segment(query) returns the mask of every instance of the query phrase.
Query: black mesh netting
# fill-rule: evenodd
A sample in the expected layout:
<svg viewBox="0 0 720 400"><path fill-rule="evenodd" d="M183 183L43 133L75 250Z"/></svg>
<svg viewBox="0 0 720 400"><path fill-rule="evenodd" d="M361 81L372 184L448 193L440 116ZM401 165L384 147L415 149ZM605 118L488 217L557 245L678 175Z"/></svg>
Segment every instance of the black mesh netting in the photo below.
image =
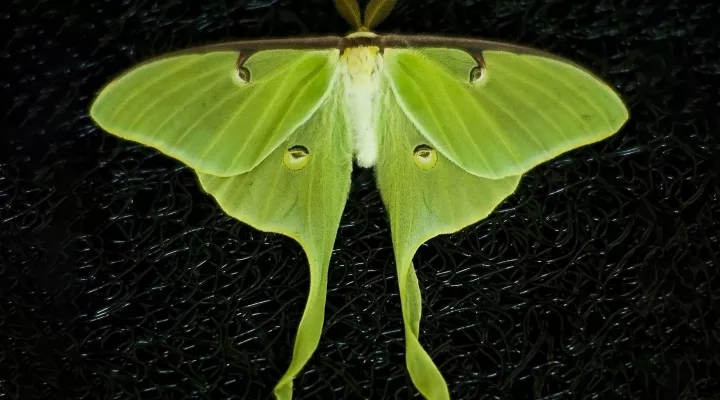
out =
<svg viewBox="0 0 720 400"><path fill-rule="evenodd" d="M146 147L118 140L94 127L87 115L88 102L105 82L136 62L168 50L229 39L348 32L330 1L244 0L163 1L155 0L8 0L0 16L4 38L2 47L3 135L0 153L0 398L19 399L265 399L287 366L309 281L301 247L285 237L260 233L224 215L209 196L203 194L190 170ZM720 388L720 206L718 141L720 73L720 8L716 0L692 2L543 0L539 1L402 1L381 29L407 32L481 36L519 42L556 52L590 66L617 87L631 106L632 120L612 139L569 153L528 173L517 191L489 218L456 234L431 240L415 256L425 302L421 339L439 365L456 399L650 399L717 399ZM317 352L296 381L296 399L417 398L405 370L403 330L388 225L370 170L357 170L331 264L325 330Z"/></svg>

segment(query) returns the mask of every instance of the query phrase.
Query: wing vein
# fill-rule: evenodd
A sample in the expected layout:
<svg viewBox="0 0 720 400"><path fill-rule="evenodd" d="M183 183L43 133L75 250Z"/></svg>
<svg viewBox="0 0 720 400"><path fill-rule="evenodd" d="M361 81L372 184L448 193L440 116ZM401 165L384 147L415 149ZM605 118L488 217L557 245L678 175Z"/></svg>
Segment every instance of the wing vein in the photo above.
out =
<svg viewBox="0 0 720 400"><path fill-rule="evenodd" d="M175 115L184 109L188 105L195 101L210 90L216 87L221 81L214 84L208 85L202 90L195 93L187 99L178 107L171 113L168 114L165 118L155 129L156 132L161 132L164 127ZM186 131L182 136L178 137L174 145L176 148L184 138L188 131Z"/></svg>
<svg viewBox="0 0 720 400"><path fill-rule="evenodd" d="M550 153L550 149L546 147L544 143L538 139L532 131L522 122L522 118L519 118L516 113L512 111L512 107L503 106L491 96L487 96L489 100L513 119L541 149ZM526 105L531 109L536 110L539 115L558 131L561 136L563 136L562 130L559 127L543 110L543 108L539 108L534 106L529 102L525 100L523 96L518 95L517 96L513 90L510 90L503 92L508 94L517 101ZM517 77L514 73L510 73L517 78L515 80L522 83L523 81ZM511 69L505 69L504 72L508 73Z"/></svg>
<svg viewBox="0 0 720 400"><path fill-rule="evenodd" d="M398 63L403 71L409 79L408 79L415 87L426 106L432 116L436 126L441 129L442 125L438 119L433 107L432 107L427 95L424 91L420 90L420 86L414 79L410 79L411 75L407 71L401 63ZM480 150L470 134L466 125L462 122L461 123L466 134L470 139L470 140L477 151L479 157L488 169L488 170L492 170L492 168L484 153ZM452 146L450 140L446 140L447 145L450 146L453 151L455 150ZM454 107L449 107L459 116ZM450 100L446 91L443 91L445 96ZM462 117L458 119L462 121ZM436 146L438 145L432 143Z"/></svg>
<svg viewBox="0 0 720 400"><path fill-rule="evenodd" d="M201 156L201 160L204 160L210 152L219 142L219 138L225 135L229 127L234 124L238 117L253 101L257 94L261 92L261 90L253 90L232 115L219 130L219 134L215 136L214 140L206 147L206 149ZM262 115L254 120L264 122L265 117L271 108L272 109L276 99L287 84L290 79L290 74L282 74L283 79L279 84L277 88L272 95L271 101L267 102L270 106L264 108ZM244 152L250 142L250 138L255 136L259 122L253 125L253 130L247 134L242 142L242 147L236 151L238 155ZM234 165L237 160L237 155L229 165ZM273 73L273 77L277 75Z"/></svg>
<svg viewBox="0 0 720 400"><path fill-rule="evenodd" d="M417 92L419 96L425 104L427 109L432 117L436 127L440 129L441 125L433 107L431 107L426 95L423 91L419 90ZM408 71L403 64L399 62L395 64L402 70L405 75L409 78L411 75L406 72ZM412 84L415 88L419 89L419 85L412 79L408 79ZM395 96L396 103L400 101L401 97L397 95L394 90ZM409 117L409 113L407 112L401 107L401 109L406 116ZM449 142L448 144L452 150L455 150ZM414 127L419 130L421 130L416 126ZM419 125L418 123L413 125Z"/></svg>
<svg viewBox="0 0 720 400"><path fill-rule="evenodd" d="M575 114L572 110L567 107L567 104L563 103L560 99L553 95L542 87L536 84L531 80L524 79L524 77L520 74L514 74L516 80L522 83L532 87L539 92L543 94L548 98L557 102L570 111L569 114ZM567 141L569 141L565 133L562 129L558 129L558 133ZM542 107L532 107L540 113L544 114L542 111ZM509 68L504 70L504 72L512 71ZM552 118L546 118L547 120L552 122ZM556 124L552 123L552 125L557 126ZM583 124L584 126L584 121L581 121Z"/></svg>
<svg viewBox="0 0 720 400"><path fill-rule="evenodd" d="M475 104L477 109L480 110L485 117L485 119L492 127L490 130L492 133L507 150L511 157L515 160L516 164L520 164L520 161L510 145L505 139L502 134L504 130L482 105L475 96L472 95L473 91L473 87L468 87L459 81L458 84L465 94L468 94ZM445 76L445 78L453 82L457 82L457 78L448 72L446 68L436 61L430 58L426 60L433 63L436 69ZM462 117L453 106L452 108L460 121L462 121ZM447 99L450 100L450 104L452 104L452 100L445 89ZM468 133L468 137L474 142L473 137ZM494 170L489 165L488 166L489 170ZM447 87L446 85L443 89Z"/></svg>
<svg viewBox="0 0 720 400"><path fill-rule="evenodd" d="M462 116L454 106L447 107L452 110L453 113L456 117L463 129L462 129L465 135L472 144L479 156L487 166L490 169L492 169L482 149L478 145L474 139L475 139L470 132L467 125ZM452 104L452 100L447 90L440 90L447 101L447 104Z"/></svg>
<svg viewBox="0 0 720 400"><path fill-rule="evenodd" d="M124 107L128 103L136 98L141 94L148 88L152 86L160 81L164 79L168 76L181 70L188 66L190 66L195 62L199 61L199 59L194 60L189 60L188 63L179 63L179 65L171 70L164 73L162 73L146 82L142 85L136 88L134 92L130 95L126 97L121 103L115 106L115 109L112 115L107 121L112 121L116 118L118 114ZM140 73L137 70L136 73Z"/></svg>
<svg viewBox="0 0 720 400"><path fill-rule="evenodd" d="M556 96L550 91L537 84L531 80L526 79L520 74L516 74L516 79L522 83L532 87L540 93L544 94L548 98L554 101L568 111L568 114L577 117L580 122L587 130L587 126L585 122L581 119L578 116L566 103ZM564 131L561 128L558 132L567 142L568 138Z"/></svg>
<svg viewBox="0 0 720 400"><path fill-rule="evenodd" d="M516 164L521 164L521 163L517 156L508 142L507 142L502 133L506 130L499 126L493 117L482 105L481 100L474 96L470 95L470 99L476 104L476 109L482 110L482 114L485 116L485 120L489 122L493 129L489 129L492 133L507 150L511 157L515 160ZM472 93L472 89L468 89L469 92Z"/></svg>
<svg viewBox="0 0 720 400"><path fill-rule="evenodd" d="M136 116L135 121L126 130L131 131L144 115L151 111L154 106L165 100L180 89L188 86L216 73L222 69L219 68L217 69L212 69L192 80L186 80L176 85L172 90L164 92L148 105L145 105L144 110ZM195 100L199 97L194 95L190 97L190 101L183 102L183 105L187 104L191 101ZM156 132L160 131L156 128Z"/></svg>
<svg viewBox="0 0 720 400"><path fill-rule="evenodd" d="M178 139L178 143L196 126L206 119L212 112L223 106L231 99L239 94L243 94L243 91L237 90L231 90L229 94L215 103L215 105L208 110L206 112L203 116L197 119L193 124L188 127ZM245 90L249 91L253 89L250 93L248 97L248 101L249 103L249 98L253 97L257 92L252 86L248 86ZM248 102L243 103L243 107ZM199 160L201 161L204 160L204 157Z"/></svg>
<svg viewBox="0 0 720 400"><path fill-rule="evenodd" d="M302 86L300 92L295 95L292 99L290 104L286 110L290 110L297 103L298 99L302 97L301 95L305 92L310 85L307 81L306 84ZM232 164L236 162L238 158L244 151L247 146L247 141L245 141L242 148L238 151L233 159ZM274 124L276 129L286 118L289 113L288 112L284 112L279 120ZM273 102L269 104L274 104L275 99L281 91L279 89L273 97ZM319 107L312 112L305 122L311 118L317 111ZM266 109L263 113L262 118L263 120L267 114L267 110L272 107L266 107ZM320 74L316 74L312 79L314 81L318 79ZM297 126L292 132L289 132L288 136L297 130ZM284 87L287 81L287 78L283 83L281 87ZM322 103L322 98L318 100L318 104ZM253 136L256 131L257 128L253 128ZM320 68L326 67L325 65ZM302 124L298 125L302 127Z"/></svg>
<svg viewBox="0 0 720 400"><path fill-rule="evenodd" d="M210 115L214 111L223 106L232 98L238 95L238 93L243 93L236 91L230 91L230 93L220 100L215 103L215 105L208 110L192 124L188 126L184 132L179 136L177 141L178 143L190 132ZM200 159L201 162L204 159Z"/></svg>
<svg viewBox="0 0 720 400"><path fill-rule="evenodd" d="M477 109L485 116L485 120L491 125L491 131L494 137L498 138L499 142L504 146L511 157L515 160L518 165L520 161L510 145L505 139L502 134L504 130L493 117L483 105L479 99L472 95L474 88L465 86L461 83L458 84L463 91L475 104ZM478 149L473 137L469 132L462 117L453 106L451 107L466 131L466 135L474 145L475 148ZM435 61L430 60L440 72L445 75L446 79L453 81L457 81L457 79L447 72L448 71ZM450 104L452 104L452 100L446 90L440 90L443 91ZM487 162L489 170L493 170L493 168Z"/></svg>
<svg viewBox="0 0 720 400"><path fill-rule="evenodd" d="M596 111L605 121L608 125L608 128L612 126L611 122L602 110L598 108L594 101L591 101L586 98L581 90L576 90L567 84L563 79L559 79L550 72L548 72L547 67L543 64L534 65L521 57L520 60L531 67L543 72L545 76L547 76L552 80L557 82L568 89L578 97L580 98ZM556 97L557 100L570 110L573 115L587 128L587 125L580 115L567 106L565 102ZM587 132L593 132L589 128Z"/></svg>
<svg viewBox="0 0 720 400"><path fill-rule="evenodd" d="M550 151L544 145L532 132L523 122L522 124L522 118L518 118L517 114L511 111L511 107L503 105L497 100L490 96L484 96L487 102L491 103L497 106L497 108L509 116L512 120L516 122L521 129L523 131L544 151ZM512 97L516 100L518 99L517 95ZM544 119L546 119L542 113L540 113ZM527 103L523 101L526 105Z"/></svg>

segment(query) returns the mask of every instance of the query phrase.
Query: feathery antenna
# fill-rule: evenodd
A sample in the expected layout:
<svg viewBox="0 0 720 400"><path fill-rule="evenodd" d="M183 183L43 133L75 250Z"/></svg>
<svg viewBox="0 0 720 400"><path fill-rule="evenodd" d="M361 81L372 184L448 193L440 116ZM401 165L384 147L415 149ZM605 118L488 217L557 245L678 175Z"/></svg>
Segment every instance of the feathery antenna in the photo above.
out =
<svg viewBox="0 0 720 400"><path fill-rule="evenodd" d="M335 0L335 5L337 10L342 17L354 28L358 30L362 30L363 26L361 18L360 9L358 5L357 0Z"/></svg>
<svg viewBox="0 0 720 400"><path fill-rule="evenodd" d="M356 0L334 0L335 5L338 12L352 27L359 31L369 31L382 22L389 15L396 4L397 0L371 0L365 9L364 18L361 15L359 6Z"/></svg>
<svg viewBox="0 0 720 400"><path fill-rule="evenodd" d="M396 0L371 0L365 9L364 20L364 25L368 30L372 30L376 26L386 19L396 4Z"/></svg>

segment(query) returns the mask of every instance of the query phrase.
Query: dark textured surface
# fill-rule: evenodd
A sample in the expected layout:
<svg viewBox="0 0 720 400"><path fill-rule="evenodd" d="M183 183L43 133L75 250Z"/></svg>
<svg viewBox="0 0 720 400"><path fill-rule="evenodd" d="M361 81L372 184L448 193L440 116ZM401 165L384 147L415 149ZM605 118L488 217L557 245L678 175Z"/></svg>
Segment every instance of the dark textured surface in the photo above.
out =
<svg viewBox="0 0 720 400"><path fill-rule="evenodd" d="M115 139L95 128L85 113L93 95L109 79L137 61L168 50L228 39L318 33L344 33L347 28L328 0L77 1L10 0L0 19L10 38L1 47L3 101L0 154L0 399L227 399L265 399L287 365L309 280L300 246L283 237L260 233L223 215L210 198L202 194L190 170L144 147ZM720 12L716 0L672 1L655 8L655 1L405 1L380 29L479 36L515 41L550 50L592 67L619 88L631 106L632 120L616 138L569 153L528 173L518 190L490 218L457 234L429 241L415 257L425 303L421 341L430 349L457 399L717 399L720 387L720 202L718 149L720 68ZM401 315L387 222L370 171L356 171L331 267L325 331L317 352L296 382L297 399L409 398L416 396L404 368Z"/></svg>

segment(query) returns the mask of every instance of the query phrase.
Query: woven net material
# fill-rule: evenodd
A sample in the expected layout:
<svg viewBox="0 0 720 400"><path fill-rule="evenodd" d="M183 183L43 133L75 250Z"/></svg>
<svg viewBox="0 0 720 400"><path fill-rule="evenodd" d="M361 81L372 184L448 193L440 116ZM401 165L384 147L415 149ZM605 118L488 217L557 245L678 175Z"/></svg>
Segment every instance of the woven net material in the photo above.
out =
<svg viewBox="0 0 720 400"><path fill-rule="evenodd" d="M191 170L149 148L117 139L99 130L87 116L88 105L102 85L122 70L161 52L233 38L345 33L348 27L327 0L74 1L13 0L0 16L10 33L0 52L4 100L0 154L0 399L265 399L288 365L308 286L308 270L300 247L289 238L258 232L224 215L209 196L203 195ZM402 1L379 30L498 38L550 50L589 66L618 88L631 106L631 122L614 138L566 154L527 173L516 192L487 219L460 232L428 241L415 258L424 301L421 340L443 373L455 399L716 399L720 390L720 158L718 154L720 66L720 11L715 0L657 2L653 1ZM317 352L295 382L297 399L418 398L405 370L402 322L388 223L370 170L356 170L332 261L324 332Z"/></svg>

